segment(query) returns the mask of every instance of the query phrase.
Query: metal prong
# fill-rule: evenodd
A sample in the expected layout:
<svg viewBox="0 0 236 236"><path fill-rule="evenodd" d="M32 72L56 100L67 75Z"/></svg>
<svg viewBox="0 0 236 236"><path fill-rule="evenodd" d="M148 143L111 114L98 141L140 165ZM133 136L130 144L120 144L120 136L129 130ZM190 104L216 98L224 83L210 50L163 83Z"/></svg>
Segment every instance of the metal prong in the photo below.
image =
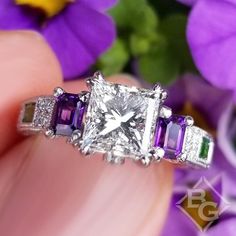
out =
<svg viewBox="0 0 236 236"><path fill-rule="evenodd" d="M75 145L76 146L78 146L79 143L78 142L82 135L80 130L77 130L73 131L73 132L71 136L68 140L68 142Z"/></svg>
<svg viewBox="0 0 236 236"><path fill-rule="evenodd" d="M158 83L157 83L153 86L153 90L156 91L161 92L162 90L161 85Z"/></svg>
<svg viewBox="0 0 236 236"><path fill-rule="evenodd" d="M64 93L64 90L60 87L56 87L54 90L54 96L57 97L58 97Z"/></svg>
<svg viewBox="0 0 236 236"><path fill-rule="evenodd" d="M162 106L160 112L160 117L165 118L170 118L172 114L172 109L166 106Z"/></svg>
<svg viewBox="0 0 236 236"><path fill-rule="evenodd" d="M151 164L151 159L147 154L146 156L142 156L138 161L139 162L137 163L142 165L140 166L147 167Z"/></svg>
<svg viewBox="0 0 236 236"><path fill-rule="evenodd" d="M86 91L82 91L79 95L80 100L85 103L89 100L90 92Z"/></svg>
<svg viewBox="0 0 236 236"><path fill-rule="evenodd" d="M93 87L94 81L94 77L90 77L86 79L86 83L88 88L91 89L92 85Z"/></svg>
<svg viewBox="0 0 236 236"><path fill-rule="evenodd" d="M161 99L162 97L162 93L163 89L162 89L160 84L158 83L157 83L153 86L153 90L155 93L153 95L154 98L158 98Z"/></svg>
<svg viewBox="0 0 236 236"><path fill-rule="evenodd" d="M184 153L181 153L177 158L177 160L181 163L186 161L187 157L188 156Z"/></svg>
<svg viewBox="0 0 236 236"><path fill-rule="evenodd" d="M163 100L167 99L168 95L167 91L166 90L162 90L161 95L161 100L165 101Z"/></svg>
<svg viewBox="0 0 236 236"><path fill-rule="evenodd" d="M83 148L85 149L80 149L81 154L86 156L87 157L91 157L89 156L93 153L90 148Z"/></svg>
<svg viewBox="0 0 236 236"><path fill-rule="evenodd" d="M188 126L192 126L194 123L194 119L190 116L186 116L185 118L185 122L186 122Z"/></svg>
<svg viewBox="0 0 236 236"><path fill-rule="evenodd" d="M104 77L102 73L103 72L98 71L94 73L94 77L99 80L102 81L104 81Z"/></svg>
<svg viewBox="0 0 236 236"><path fill-rule="evenodd" d="M53 130L49 129L47 129L44 134L45 134L46 137L51 139L55 138L55 134Z"/></svg>
<svg viewBox="0 0 236 236"><path fill-rule="evenodd" d="M104 78L102 73L98 71L97 73L96 71L92 77L88 77L86 80L86 81L87 86L90 90L91 88L94 84L95 81L102 81L100 82L104 81Z"/></svg>
<svg viewBox="0 0 236 236"><path fill-rule="evenodd" d="M125 160L125 158L121 156L117 156L111 151L112 152L105 153L103 157L105 161L111 164L117 164L119 165L124 164Z"/></svg>
<svg viewBox="0 0 236 236"><path fill-rule="evenodd" d="M149 154L150 156L153 161L158 162L164 157L165 152L163 148L155 148L153 149L149 152Z"/></svg>
<svg viewBox="0 0 236 236"><path fill-rule="evenodd" d="M153 89L155 93L154 92L153 97L158 98L163 102L167 97L167 91L162 89L157 85L153 87Z"/></svg>

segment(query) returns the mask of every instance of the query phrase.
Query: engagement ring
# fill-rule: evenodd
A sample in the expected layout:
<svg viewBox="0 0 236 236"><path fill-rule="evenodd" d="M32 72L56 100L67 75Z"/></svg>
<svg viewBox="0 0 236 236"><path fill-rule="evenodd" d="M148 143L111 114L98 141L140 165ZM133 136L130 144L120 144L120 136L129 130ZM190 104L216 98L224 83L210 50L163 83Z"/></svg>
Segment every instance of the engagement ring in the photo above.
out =
<svg viewBox="0 0 236 236"><path fill-rule="evenodd" d="M44 132L46 136L50 138L59 137L66 137L70 144L77 148L85 155L90 155L97 152L104 153L104 159L110 163L122 164L128 158L147 166L151 163L159 162L161 159L176 163L182 163L197 167L209 167L212 160L214 144L213 139L210 134L198 127L194 126L194 122L192 117L172 114L171 109L163 105L168 93L157 84L152 90L111 83L105 81L103 75L98 71L94 76L87 79L87 82L90 92L84 91L77 94L66 93L62 88L56 88L53 96L41 96L25 101L21 110L18 125L19 130L28 135L40 132Z"/></svg>

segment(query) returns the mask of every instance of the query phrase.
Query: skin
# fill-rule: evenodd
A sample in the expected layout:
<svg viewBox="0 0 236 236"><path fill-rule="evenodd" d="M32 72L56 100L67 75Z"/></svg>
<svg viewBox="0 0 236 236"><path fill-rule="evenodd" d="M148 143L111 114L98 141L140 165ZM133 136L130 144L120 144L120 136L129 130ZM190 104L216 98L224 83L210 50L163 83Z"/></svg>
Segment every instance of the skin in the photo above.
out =
<svg viewBox="0 0 236 236"><path fill-rule="evenodd" d="M172 166L165 162L144 169L129 161L122 166L112 166L101 161L101 157L97 155L89 159L83 158L78 151L74 149L62 139L48 140L42 135L25 138L16 132L16 123L20 105L23 100L32 97L45 94L51 94L54 87L61 86L70 92L78 92L86 89L84 81L80 80L63 84L62 75L58 61L43 39L37 33L15 31L15 32L0 32L0 65L1 81L0 92L1 96L0 103L0 203L0 234L10 236L79 236L92 236L96 235L109 236L146 236L159 235L164 223L168 209L172 188ZM135 80L125 75L115 75L108 80L125 84L139 86Z"/></svg>

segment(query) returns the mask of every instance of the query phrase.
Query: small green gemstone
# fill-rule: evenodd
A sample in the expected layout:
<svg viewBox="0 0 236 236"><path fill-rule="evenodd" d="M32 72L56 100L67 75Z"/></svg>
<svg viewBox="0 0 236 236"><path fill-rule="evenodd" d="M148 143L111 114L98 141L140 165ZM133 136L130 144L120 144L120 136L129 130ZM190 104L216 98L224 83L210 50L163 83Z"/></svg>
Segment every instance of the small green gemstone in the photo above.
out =
<svg viewBox="0 0 236 236"><path fill-rule="evenodd" d="M201 147L200 153L199 157L203 159L207 159L210 145L210 140L208 138L204 137L203 136Z"/></svg>
<svg viewBox="0 0 236 236"><path fill-rule="evenodd" d="M34 102L29 103L25 104L24 111L24 115L22 121L24 123L32 123L33 121L35 109L36 103Z"/></svg>

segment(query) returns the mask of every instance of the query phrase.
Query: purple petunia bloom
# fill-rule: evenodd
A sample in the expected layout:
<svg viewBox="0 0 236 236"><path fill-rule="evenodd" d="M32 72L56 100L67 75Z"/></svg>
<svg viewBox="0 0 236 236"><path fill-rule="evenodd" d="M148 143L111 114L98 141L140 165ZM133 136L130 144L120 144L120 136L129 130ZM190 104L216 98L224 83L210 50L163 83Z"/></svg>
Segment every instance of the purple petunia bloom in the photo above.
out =
<svg viewBox="0 0 236 236"><path fill-rule="evenodd" d="M0 29L8 30L15 29L26 29L35 30L41 33L49 43L56 54L61 64L65 78L73 78L80 75L86 71L90 65L94 63L98 56L106 50L112 43L115 38L115 27L111 18L103 13L103 12L114 4L115 4L116 0L101 0L97 1L93 0L80 0L68 1L68 4L57 14L51 17L46 17L37 9L27 6L17 5L13 0L2 0L0 6Z"/></svg>
<svg viewBox="0 0 236 236"><path fill-rule="evenodd" d="M228 150L226 145L223 153L221 148L222 136L222 131L228 129L227 119L224 119L226 113L228 118L232 114L233 94L231 91L223 90L213 87L201 78L191 75L186 75L169 88L169 96L167 102L168 105L174 108L174 112L183 112L184 108L186 104L191 104L192 109L195 110L197 117L194 117L198 126L202 124L198 124L199 118L199 114L204 119L199 121L206 123L216 138L216 144L213 161L211 168L206 170L175 169L175 175L174 192L166 224L161 235L163 236L172 235L181 236L185 235L200 236L222 235L235 236L236 226L236 166L233 166L231 162L233 157L236 162L236 151ZM220 219L205 232L200 232L190 219L177 208L176 204L186 193L187 189L197 183L201 177L205 177L210 182L214 180L216 176L222 176L217 183L212 184L218 191L229 203L230 209L221 215Z"/></svg>
<svg viewBox="0 0 236 236"><path fill-rule="evenodd" d="M180 0L178 1L193 6L189 19L187 29L187 38L195 63L202 75L214 85L224 88L231 89L234 91L235 102L236 100L236 0Z"/></svg>

